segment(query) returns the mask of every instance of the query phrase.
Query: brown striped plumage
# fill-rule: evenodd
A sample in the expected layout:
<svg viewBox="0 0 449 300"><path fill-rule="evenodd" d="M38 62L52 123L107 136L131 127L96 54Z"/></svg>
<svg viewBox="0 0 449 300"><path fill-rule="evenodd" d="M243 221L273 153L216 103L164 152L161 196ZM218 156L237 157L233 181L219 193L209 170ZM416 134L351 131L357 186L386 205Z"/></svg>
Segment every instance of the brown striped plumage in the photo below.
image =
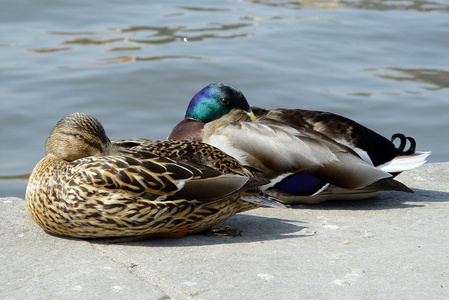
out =
<svg viewBox="0 0 449 300"><path fill-rule="evenodd" d="M199 142L135 140L110 142L99 122L86 114L74 113L63 118L56 126L46 143L47 156L40 161L32 172L28 183L26 195L27 208L32 218L46 231L60 235L84 238L138 236L154 233L176 232L187 228L190 233L204 230L224 221L240 211L265 206L283 206L274 199L265 196L257 187L268 182L253 177L250 171L239 164L236 160L213 147Z"/></svg>

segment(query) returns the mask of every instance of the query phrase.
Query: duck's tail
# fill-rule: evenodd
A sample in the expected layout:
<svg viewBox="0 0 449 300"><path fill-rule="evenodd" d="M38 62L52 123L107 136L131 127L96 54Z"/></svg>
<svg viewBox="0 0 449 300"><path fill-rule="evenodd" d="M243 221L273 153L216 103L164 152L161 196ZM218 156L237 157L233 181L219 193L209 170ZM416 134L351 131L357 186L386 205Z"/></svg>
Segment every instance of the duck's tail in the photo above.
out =
<svg viewBox="0 0 449 300"><path fill-rule="evenodd" d="M290 206L283 203L272 197L266 195L262 195L260 196L242 196L242 199L246 201L251 203L256 204L262 207L279 208L290 208Z"/></svg>
<svg viewBox="0 0 449 300"><path fill-rule="evenodd" d="M290 208L290 206L283 203L284 202L279 201L273 197L269 196L263 192L260 187L267 184L271 181L265 178L254 177L250 177L247 183L241 188L242 192L242 200L248 204L243 206L243 208L238 212L241 212L259 207L280 208Z"/></svg>
<svg viewBox="0 0 449 300"><path fill-rule="evenodd" d="M426 152L415 152L412 154L401 155L397 156L392 160L376 167L386 172L394 174L395 173L399 173L403 171L410 170L418 167L422 165L426 162L427 157L431 154L431 150Z"/></svg>

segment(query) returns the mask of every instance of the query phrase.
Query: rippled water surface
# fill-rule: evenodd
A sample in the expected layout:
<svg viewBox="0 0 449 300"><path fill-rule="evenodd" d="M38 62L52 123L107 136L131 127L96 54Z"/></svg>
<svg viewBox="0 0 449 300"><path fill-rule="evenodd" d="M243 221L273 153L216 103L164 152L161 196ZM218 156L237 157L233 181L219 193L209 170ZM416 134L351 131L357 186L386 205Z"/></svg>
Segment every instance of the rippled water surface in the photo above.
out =
<svg viewBox="0 0 449 300"><path fill-rule="evenodd" d="M431 162L448 161L449 143L449 1L196 1L188 4L184 1L115 2L117 1L0 1L0 176L27 174L44 155L44 143L54 125L65 114L76 111L92 114L102 122L111 139L140 138L164 139L175 124L182 119L188 102L193 95L208 83L218 81L230 82L241 89L251 104L264 107L287 107L331 111L352 118L388 137L397 131L416 138L419 150L432 150ZM22 179L2 180L0 184L0 196L24 196L26 181Z"/></svg>

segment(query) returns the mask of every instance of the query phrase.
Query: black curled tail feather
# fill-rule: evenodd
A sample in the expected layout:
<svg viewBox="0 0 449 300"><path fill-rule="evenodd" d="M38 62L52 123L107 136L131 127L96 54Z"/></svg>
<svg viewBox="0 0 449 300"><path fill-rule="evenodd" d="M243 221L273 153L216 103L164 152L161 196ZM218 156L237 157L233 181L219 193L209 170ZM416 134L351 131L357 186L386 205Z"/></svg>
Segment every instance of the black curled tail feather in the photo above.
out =
<svg viewBox="0 0 449 300"><path fill-rule="evenodd" d="M395 142L393 141L397 138L401 139L400 140L400 145L396 148L400 156L401 155L410 155L415 153L416 147L416 143L415 139L411 137L407 137L403 134L399 133L395 133L391 138L391 142ZM407 141L408 140L410 144L410 147L406 150L404 151Z"/></svg>

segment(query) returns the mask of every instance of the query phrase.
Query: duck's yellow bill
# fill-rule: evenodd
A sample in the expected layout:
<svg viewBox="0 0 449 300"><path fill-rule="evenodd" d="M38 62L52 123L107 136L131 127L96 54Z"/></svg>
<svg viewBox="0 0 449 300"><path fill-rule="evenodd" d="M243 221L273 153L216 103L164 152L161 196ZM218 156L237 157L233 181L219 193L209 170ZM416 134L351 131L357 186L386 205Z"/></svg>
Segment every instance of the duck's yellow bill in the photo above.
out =
<svg viewBox="0 0 449 300"><path fill-rule="evenodd" d="M257 120L256 119L256 118L253 112L252 111L248 112L245 111L249 118L253 121Z"/></svg>

